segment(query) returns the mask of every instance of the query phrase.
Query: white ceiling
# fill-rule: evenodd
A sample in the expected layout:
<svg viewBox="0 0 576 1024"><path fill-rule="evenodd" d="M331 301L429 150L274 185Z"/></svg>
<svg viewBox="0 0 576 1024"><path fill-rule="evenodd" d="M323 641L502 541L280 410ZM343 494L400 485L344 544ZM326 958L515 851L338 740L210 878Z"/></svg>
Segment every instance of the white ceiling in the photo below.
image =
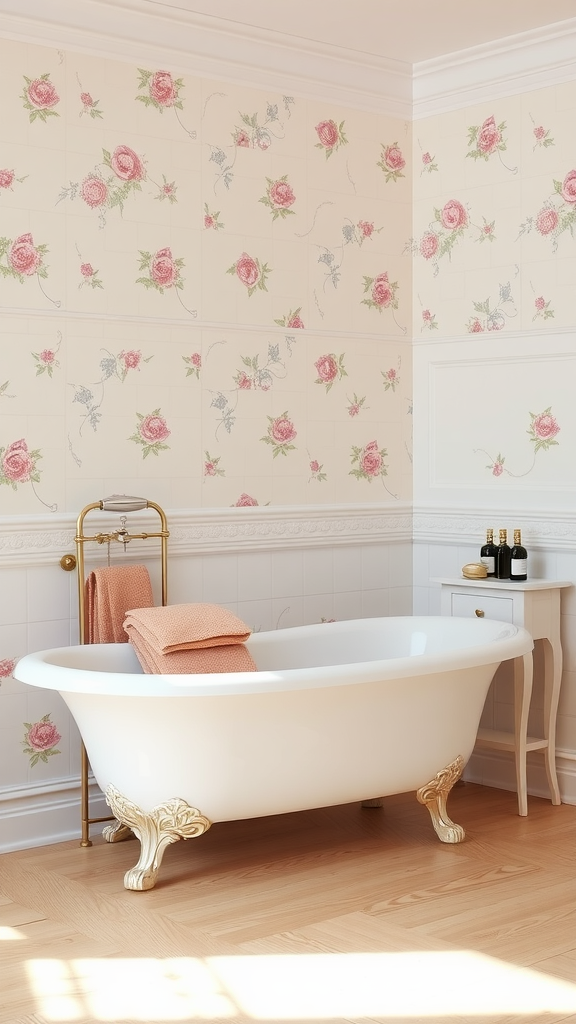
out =
<svg viewBox="0 0 576 1024"><path fill-rule="evenodd" d="M150 8L169 8L173 14L179 9L213 19L215 29L218 25L231 31L237 26L244 30L262 29L301 39L413 64L521 33L545 29L542 35L553 33L560 22L576 18L576 0L437 0L146 0Z"/></svg>

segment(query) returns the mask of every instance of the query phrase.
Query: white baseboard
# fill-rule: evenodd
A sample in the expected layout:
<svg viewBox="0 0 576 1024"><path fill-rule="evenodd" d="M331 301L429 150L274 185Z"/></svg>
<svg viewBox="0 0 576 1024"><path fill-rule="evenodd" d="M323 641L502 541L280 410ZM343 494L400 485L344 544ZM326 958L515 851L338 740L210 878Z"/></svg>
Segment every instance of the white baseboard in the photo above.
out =
<svg viewBox="0 0 576 1024"><path fill-rule="evenodd" d="M43 846L81 838L80 784L79 779L67 779L48 785L0 791L0 853L4 853ZM102 817L111 814L103 795L94 781L89 785L91 817ZM95 824L92 828L92 836L102 827Z"/></svg>
<svg viewBox="0 0 576 1024"><path fill-rule="evenodd" d="M501 751L480 751L473 753L462 776L465 781L514 792L517 790L514 759L512 753ZM551 799L545 770L543 757L534 754L527 757L527 787L529 795L547 799ZM557 760L557 773L562 803L576 805L576 762L559 754Z"/></svg>

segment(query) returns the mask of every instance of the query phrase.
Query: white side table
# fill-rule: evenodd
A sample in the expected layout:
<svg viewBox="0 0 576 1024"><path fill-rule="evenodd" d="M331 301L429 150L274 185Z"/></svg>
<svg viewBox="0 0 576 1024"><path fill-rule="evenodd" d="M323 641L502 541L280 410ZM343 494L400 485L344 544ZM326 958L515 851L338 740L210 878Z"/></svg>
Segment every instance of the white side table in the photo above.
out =
<svg viewBox="0 0 576 1024"><path fill-rule="evenodd" d="M533 653L514 660L514 733L480 728L476 745L486 748L514 751L515 757L519 814L527 815L527 794L526 759L528 751L543 750L552 804L561 804L556 770L555 751L556 720L562 673L562 651L560 637L560 590L570 586L572 582L537 579L520 582L491 579L470 581L464 578L438 578L431 581L441 584L441 614L452 616L479 616L505 621L526 628L535 640L544 639L544 737L532 737L527 735L528 719L533 681Z"/></svg>

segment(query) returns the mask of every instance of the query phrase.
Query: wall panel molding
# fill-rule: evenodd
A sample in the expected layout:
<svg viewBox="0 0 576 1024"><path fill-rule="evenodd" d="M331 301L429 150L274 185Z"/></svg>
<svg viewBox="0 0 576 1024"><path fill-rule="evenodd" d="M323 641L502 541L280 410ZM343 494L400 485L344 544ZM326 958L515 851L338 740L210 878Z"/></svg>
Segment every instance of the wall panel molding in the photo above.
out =
<svg viewBox="0 0 576 1024"><path fill-rule="evenodd" d="M414 543L453 545L473 544L478 546L478 538L485 536L486 526L495 523L507 523L521 526L523 539L527 546L534 550L567 551L576 551L576 513L563 515L547 510L535 510L529 513L523 510L520 515L517 506L509 507L485 506L481 510L477 507L456 509L448 507L415 505L413 519Z"/></svg>
<svg viewBox="0 0 576 1024"><path fill-rule="evenodd" d="M407 502L390 505L354 505L295 507L260 507L166 511L170 533L168 544L169 556L178 555L256 551L287 548L331 547L361 544L410 542L412 538L412 507ZM0 518L0 568L57 564L62 555L75 552L76 514L56 514ZM84 520L84 533L89 535L117 529L120 524L118 515L93 512ZM155 513L144 516L134 512L128 518L128 528L133 532L158 529L158 519ZM148 542L140 542L131 550L129 546L125 557L139 560L145 555ZM85 544L86 561L90 562L92 553L101 554L99 544ZM150 550L156 552L158 542L149 541Z"/></svg>

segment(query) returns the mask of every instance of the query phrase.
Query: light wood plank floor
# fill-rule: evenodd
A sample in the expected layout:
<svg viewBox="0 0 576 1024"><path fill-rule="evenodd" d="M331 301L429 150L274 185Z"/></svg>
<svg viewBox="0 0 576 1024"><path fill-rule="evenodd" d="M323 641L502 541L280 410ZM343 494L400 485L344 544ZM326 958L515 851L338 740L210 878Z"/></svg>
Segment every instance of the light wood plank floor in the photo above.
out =
<svg viewBox="0 0 576 1024"><path fill-rule="evenodd" d="M455 847L439 843L427 813L412 793L387 799L382 810L350 805L255 820L214 825L206 835L168 848L155 890L139 894L123 889L123 873L139 859L137 842L108 845L96 835L92 849L81 849L76 841L0 856L0 1024L84 1024L95 1021L164 1023L173 1021L282 1022L433 1024L534 1024L576 1021L576 808L530 797L528 817L519 818L515 794L462 783L450 794L449 814L468 831L465 842Z"/></svg>

